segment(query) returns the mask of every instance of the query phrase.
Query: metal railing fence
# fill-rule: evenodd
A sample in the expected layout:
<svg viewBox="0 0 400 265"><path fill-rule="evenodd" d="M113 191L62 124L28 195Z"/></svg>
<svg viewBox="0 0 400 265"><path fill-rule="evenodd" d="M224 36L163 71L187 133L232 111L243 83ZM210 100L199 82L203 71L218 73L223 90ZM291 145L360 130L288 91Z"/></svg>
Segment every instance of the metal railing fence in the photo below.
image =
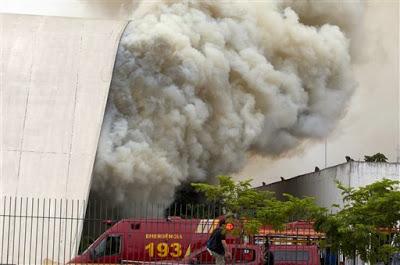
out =
<svg viewBox="0 0 400 265"><path fill-rule="evenodd" d="M139 264L143 263L170 264L209 264L216 263L204 246L212 231L217 227L217 218L223 214L220 206L211 204L203 205L199 204L173 205L142 203L132 203L129 207L122 208L110 205L102 201L62 199L1 197L0 202L0 264L66 264L70 262L77 264L95 263L100 264ZM361 260L346 258L330 249L320 247L320 241L324 236L315 231L310 223L295 221L286 225L284 229L275 230L271 227L263 227L258 236L248 237L227 237L232 257L227 264L260 265L268 264L268 252L274 255L275 264L284 263L318 265L336 265L340 264L353 265L364 264ZM269 252L264 247L267 240L269 244Z"/></svg>
<svg viewBox="0 0 400 265"><path fill-rule="evenodd" d="M80 241L80 237L85 214L85 201L78 200L26 198L22 198L2 197L0 201L0 264L42 264L44 260L48 259L61 261L65 264L72 256L76 255Z"/></svg>
<svg viewBox="0 0 400 265"><path fill-rule="evenodd" d="M160 234L159 230L166 231L172 228L164 228L159 220L165 220L169 216L180 217L185 220L200 219L214 219L223 213L217 205L195 205L191 204L183 205L174 204L168 205L161 203L133 203L129 208L110 205L106 202L94 200L85 200L40 198L21 198L4 196L0 198L0 264L65 264L84 252L92 243L108 229L122 220L141 220L142 224L147 224L148 234ZM172 227L173 231L179 231L189 235L194 224L187 223L177 223ZM125 228L121 228L120 234L126 234ZM143 259L143 254L138 256Z"/></svg>

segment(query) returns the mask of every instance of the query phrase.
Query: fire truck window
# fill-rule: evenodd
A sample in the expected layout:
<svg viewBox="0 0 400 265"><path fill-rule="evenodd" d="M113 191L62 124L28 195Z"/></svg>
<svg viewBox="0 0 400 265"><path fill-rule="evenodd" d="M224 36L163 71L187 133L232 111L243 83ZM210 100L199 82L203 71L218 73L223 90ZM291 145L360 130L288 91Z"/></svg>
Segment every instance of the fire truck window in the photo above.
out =
<svg viewBox="0 0 400 265"><path fill-rule="evenodd" d="M237 263L242 263L251 262L255 260L255 251L254 249L242 248L236 248L232 250L232 256L234 257L234 261Z"/></svg>
<svg viewBox="0 0 400 265"><path fill-rule="evenodd" d="M131 229L134 230L139 230L140 228L140 223L131 223Z"/></svg>
<svg viewBox="0 0 400 265"><path fill-rule="evenodd" d="M106 247L106 239L103 239L99 244L94 250L94 254L95 258L102 257L100 256L104 256L105 251Z"/></svg>
<svg viewBox="0 0 400 265"><path fill-rule="evenodd" d="M110 236L107 238L106 251L105 255L111 255L118 254L120 251L120 244L121 240L120 236Z"/></svg>
<svg viewBox="0 0 400 265"><path fill-rule="evenodd" d="M305 251L295 250L276 250L278 251L273 251L275 261L308 261L309 259L309 252Z"/></svg>
<svg viewBox="0 0 400 265"><path fill-rule="evenodd" d="M105 239L103 239L100 243L95 249L95 257L97 258L105 256L109 256L117 254L120 252L121 239L120 236L110 236Z"/></svg>

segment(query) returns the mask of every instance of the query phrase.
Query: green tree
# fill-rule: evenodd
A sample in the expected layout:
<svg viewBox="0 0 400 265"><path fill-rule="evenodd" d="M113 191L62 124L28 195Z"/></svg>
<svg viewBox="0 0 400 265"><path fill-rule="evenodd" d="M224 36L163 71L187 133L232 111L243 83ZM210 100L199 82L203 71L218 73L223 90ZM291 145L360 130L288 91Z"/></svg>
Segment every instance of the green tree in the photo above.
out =
<svg viewBox="0 0 400 265"><path fill-rule="evenodd" d="M364 161L367 162L387 162L388 159L387 158L384 154L380 153L377 153L371 156L364 156Z"/></svg>
<svg viewBox="0 0 400 265"><path fill-rule="evenodd" d="M283 194L286 199L282 201L274 199L266 202L264 206L259 208L257 211L257 219L262 223L271 225L275 228L282 229L284 224L295 221L315 221L319 220L325 216L328 210L315 204L314 198L310 197L299 198L288 194Z"/></svg>
<svg viewBox="0 0 400 265"><path fill-rule="evenodd" d="M208 202L218 204L222 207L225 214L230 220L232 217L240 222L240 229L244 229L240 233L252 234L256 232L261 225L261 223L255 218L257 210L265 205L266 202L274 199L273 193L254 190L251 186L251 180L246 180L237 182L233 181L231 177L227 176L218 176L219 183L215 185L204 183L192 183L192 186L198 191L204 194Z"/></svg>
<svg viewBox="0 0 400 265"><path fill-rule="evenodd" d="M221 205L228 216L234 216L236 220L241 220L241 226L246 234L255 234L262 225L272 225L276 228L282 228L285 223L298 220L312 220L320 218L327 210L320 207L315 204L314 199L309 197L301 199L285 193L286 200L282 201L277 200L273 192L255 190L251 186L251 179L235 182L230 176L218 176L219 184L214 185L203 183L192 183L193 187L204 194L209 202L217 202Z"/></svg>
<svg viewBox="0 0 400 265"><path fill-rule="evenodd" d="M399 182L385 179L366 186L355 189L350 187L346 187L339 183L338 186L342 191L343 201L343 206L337 213L328 215L324 218L319 219L316 225L317 230L324 232L326 235L326 243L330 245L335 249L339 250L345 255L349 257L359 256L365 261L371 262L373 264L379 261L388 262L390 256L394 253L400 251L398 243L399 237L397 227L400 220L400 192L398 186Z"/></svg>

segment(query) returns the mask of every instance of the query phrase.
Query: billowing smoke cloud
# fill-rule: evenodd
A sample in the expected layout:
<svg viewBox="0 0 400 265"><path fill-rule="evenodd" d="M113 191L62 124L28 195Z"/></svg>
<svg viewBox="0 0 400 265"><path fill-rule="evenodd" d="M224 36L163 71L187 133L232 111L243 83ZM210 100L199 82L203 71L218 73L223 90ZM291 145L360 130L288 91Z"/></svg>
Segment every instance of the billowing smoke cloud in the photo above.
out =
<svg viewBox="0 0 400 265"><path fill-rule="evenodd" d="M94 190L119 202L123 201L172 202L176 187L185 182L210 180L217 174L234 172L242 168L249 151L272 156L282 155L295 148L305 139L321 139L331 132L337 122L344 114L355 85L352 76L349 49L349 41L338 26L325 24L314 26L302 24L294 11L276 2L259 2L176 1L165 3L142 4L136 11L133 19L126 28L120 43L95 165L93 185Z"/></svg>
<svg viewBox="0 0 400 265"><path fill-rule="evenodd" d="M299 16L299 21L303 24L313 26L321 26L325 24L330 24L339 26L340 28L350 40L350 52L352 56L352 61L360 62L365 61L365 50L366 46L365 39L365 31L364 24L362 23L366 7L365 1L361 0L353 0L349 1L345 0L328 1L314 0L280 0L279 4L281 8L291 7Z"/></svg>
<svg viewBox="0 0 400 265"><path fill-rule="evenodd" d="M365 7L363 0L342 1L344 0L331 1L311 0L280 0L279 4L281 8L291 7L298 15L301 23L313 26L320 26L326 24L338 25L343 31L349 34L357 29L355 27L360 25L360 21L363 15Z"/></svg>

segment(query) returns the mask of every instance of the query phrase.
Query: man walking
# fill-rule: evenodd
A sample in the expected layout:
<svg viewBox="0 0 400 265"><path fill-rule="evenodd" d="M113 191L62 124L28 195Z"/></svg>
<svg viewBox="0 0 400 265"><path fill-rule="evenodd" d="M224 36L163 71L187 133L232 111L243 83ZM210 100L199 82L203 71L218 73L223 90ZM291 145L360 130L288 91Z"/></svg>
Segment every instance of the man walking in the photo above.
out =
<svg viewBox="0 0 400 265"><path fill-rule="evenodd" d="M216 265L225 265L225 255L227 258L231 258L231 255L229 251L228 247L226 243L225 219L221 219L218 226L212 233L208 241L207 242L207 249L210 253L215 259Z"/></svg>

